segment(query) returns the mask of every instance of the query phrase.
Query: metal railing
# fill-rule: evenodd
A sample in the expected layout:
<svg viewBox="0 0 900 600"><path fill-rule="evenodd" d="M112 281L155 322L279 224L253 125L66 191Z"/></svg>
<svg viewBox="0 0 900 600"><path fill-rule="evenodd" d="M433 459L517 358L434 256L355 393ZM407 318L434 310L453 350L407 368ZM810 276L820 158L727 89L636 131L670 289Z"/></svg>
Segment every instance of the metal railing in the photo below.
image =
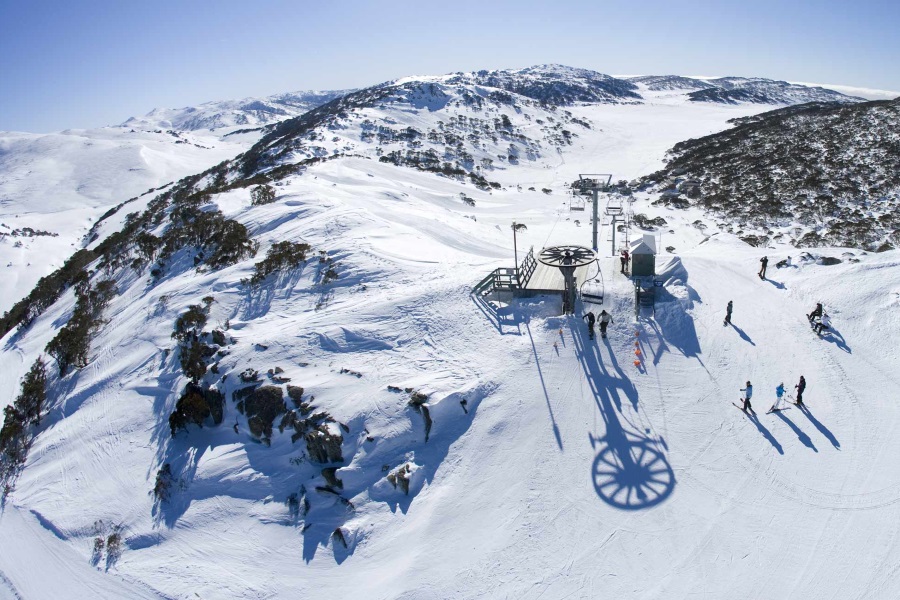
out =
<svg viewBox="0 0 900 600"><path fill-rule="evenodd" d="M497 268L476 284L472 289L472 293L479 296L485 296L494 291L512 291L524 288L537 267L537 264L532 246L518 269L505 267Z"/></svg>
<svg viewBox="0 0 900 600"><path fill-rule="evenodd" d="M519 273L519 287L524 288L527 284L535 270L537 265L537 262L534 256L534 249L533 245L522 261Z"/></svg>

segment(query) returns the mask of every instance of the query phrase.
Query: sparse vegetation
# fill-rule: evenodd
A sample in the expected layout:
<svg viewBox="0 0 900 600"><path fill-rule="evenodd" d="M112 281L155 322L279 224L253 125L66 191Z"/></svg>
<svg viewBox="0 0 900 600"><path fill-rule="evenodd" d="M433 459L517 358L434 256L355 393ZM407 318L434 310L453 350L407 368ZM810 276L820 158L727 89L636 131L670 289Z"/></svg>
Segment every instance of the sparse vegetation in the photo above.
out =
<svg viewBox="0 0 900 600"><path fill-rule="evenodd" d="M274 243L269 249L264 260L255 264L255 272L247 282L252 286L260 283L271 274L278 271L284 271L296 268L307 259L307 254L311 248L309 244L286 241Z"/></svg>
<svg viewBox="0 0 900 600"><path fill-rule="evenodd" d="M56 360L61 378L65 376L70 367L82 368L87 365L91 339L104 322L101 318L103 311L117 292L113 280L101 280L92 289L86 277L79 280L75 290L76 302L72 315L67 323L46 346L46 352Z"/></svg>
<svg viewBox="0 0 900 600"><path fill-rule="evenodd" d="M271 186L267 184L256 186L252 191L251 189L251 204L254 206L265 205L274 202L276 196L275 189Z"/></svg>
<svg viewBox="0 0 900 600"><path fill-rule="evenodd" d="M167 502L171 496L172 488L174 480L171 470L171 464L165 463L157 472L155 483L152 493L155 499L160 502Z"/></svg>
<svg viewBox="0 0 900 600"><path fill-rule="evenodd" d="M98 256L93 252L86 250L79 250L68 259L64 265L49 275L41 278L35 287L26 297L15 304L9 311L5 312L0 322L0 338L17 326L28 327L33 321L57 300L68 287L87 276L85 268Z"/></svg>
<svg viewBox="0 0 900 600"><path fill-rule="evenodd" d="M188 424L196 424L201 429L205 420L211 417L215 425L221 424L223 418L224 396L214 388L204 389L194 383L188 383L184 392L177 402L175 410L169 417L170 430L173 437L182 429L187 430Z"/></svg>
<svg viewBox="0 0 900 600"><path fill-rule="evenodd" d="M896 246L900 240L900 145L895 132L900 122L900 100L839 105L813 102L736 120L733 129L676 144L670 152L672 157L664 170L645 177L643 182L658 182L657 189L665 190L661 202L683 207L693 203L744 229L749 242L757 244L777 228L798 247L845 246L874 250L886 244Z"/></svg>
<svg viewBox="0 0 900 600"><path fill-rule="evenodd" d="M40 424L40 420L46 401L46 386L47 378L45 364L39 356L21 382L21 392L13 404L4 408L4 423L0 431L0 499L5 499L13 489L14 480L25 461L31 442L29 428Z"/></svg>

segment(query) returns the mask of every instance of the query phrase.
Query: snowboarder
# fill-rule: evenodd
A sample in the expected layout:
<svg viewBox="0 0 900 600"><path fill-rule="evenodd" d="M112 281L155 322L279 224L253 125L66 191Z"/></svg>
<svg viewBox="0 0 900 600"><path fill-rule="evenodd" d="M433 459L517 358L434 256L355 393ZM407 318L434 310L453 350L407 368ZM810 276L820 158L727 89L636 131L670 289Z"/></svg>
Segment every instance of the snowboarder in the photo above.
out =
<svg viewBox="0 0 900 600"><path fill-rule="evenodd" d="M823 306L821 303L817 303L815 309L811 313L807 315L808 319L811 323L814 322L817 317L821 317L823 313Z"/></svg>
<svg viewBox="0 0 900 600"><path fill-rule="evenodd" d="M621 264L621 273L626 275L626 271L628 264L629 258L629 254L627 249L623 249L621 253L621 258L620 256Z"/></svg>
<svg viewBox="0 0 900 600"><path fill-rule="evenodd" d="M787 255L787 258L782 260L777 263L776 264L776 268L781 268L793 266L791 264L791 257Z"/></svg>
<svg viewBox="0 0 900 600"><path fill-rule="evenodd" d="M607 328L609 323L613 322L611 315L604 310L602 310L600 316L600 323L601 337L606 339L606 334Z"/></svg>
<svg viewBox="0 0 900 600"><path fill-rule="evenodd" d="M594 327L596 319L594 312L590 311L581 318L587 319L588 328L589 332L589 339L594 340Z"/></svg>
<svg viewBox="0 0 900 600"><path fill-rule="evenodd" d="M745 396L742 400L743 404L742 410L747 411L752 411L751 401L752 393L752 386L750 381L746 381L746 387L739 390L745 392Z"/></svg>
<svg viewBox="0 0 900 600"><path fill-rule="evenodd" d="M777 386L776 391L776 401L768 411L769 413L781 410L784 410L781 406L783 397L785 393L784 383L782 382Z"/></svg>
<svg viewBox="0 0 900 600"><path fill-rule="evenodd" d="M726 308L726 315L724 321L724 325L728 325L731 324L731 320L733 308L733 303L730 299Z"/></svg>
<svg viewBox="0 0 900 600"><path fill-rule="evenodd" d="M802 399L802 395L804 391L806 386L806 382L804 376L801 375L799 382L795 387L796 391L797 389L796 404L799 406L803 405Z"/></svg>
<svg viewBox="0 0 900 600"><path fill-rule="evenodd" d="M759 275L760 279L765 279L768 260L767 256L764 256L761 260L760 258L761 265L760 272L759 270Z"/></svg>
<svg viewBox="0 0 900 600"><path fill-rule="evenodd" d="M827 313L823 313L821 317L815 325L814 329L818 335L822 335L823 330L827 330L831 328L831 321L829 316Z"/></svg>

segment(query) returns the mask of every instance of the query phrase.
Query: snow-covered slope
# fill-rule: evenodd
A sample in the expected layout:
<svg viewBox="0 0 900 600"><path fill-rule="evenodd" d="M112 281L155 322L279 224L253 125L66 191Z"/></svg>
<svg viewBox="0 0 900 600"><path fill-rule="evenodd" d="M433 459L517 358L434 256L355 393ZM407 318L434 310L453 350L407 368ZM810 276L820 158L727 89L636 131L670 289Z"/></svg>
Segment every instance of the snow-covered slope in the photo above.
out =
<svg viewBox="0 0 900 600"><path fill-rule="evenodd" d="M652 204L656 197L637 192L630 211L666 221L657 232L659 296L654 312L633 319L633 284L619 272L604 227L597 269L614 322L608 340L588 340L581 315L559 317L559 298L488 302L470 294L472 286L496 267L512 265L511 221L528 225L518 236L520 258L530 245L590 244L586 212L570 212L564 185L586 172L611 172L618 181L652 172L676 142L727 128L730 120L768 107L658 101L553 108L504 90L426 80L400 82L354 96L274 128L256 147L159 202L160 220L148 219L146 234L163 235L174 211L217 210L244 225L260 246L257 256L213 271L194 247L179 248L160 265L123 261L93 276L114 278L119 294L105 312L86 367L50 381L51 403L0 523L0 593L41 596L25 562L11 559L12 538L40 526L47 530L19 552L46 557L56 573L71 571L73 598L91 583L84 566L96 565L110 585L92 596L116 597L120 585L166 597L376 598L569 597L896 597L896 508L900 476L895 460L900 411L881 391L894 388L899 358L882 347L899 334L900 266L897 253L821 248L814 253L843 261L828 267L784 244L758 250L723 232L697 208L678 210ZM225 394L223 423L171 434L168 420L187 384L172 328L189 306L209 304L206 330L222 330L210 371L201 381ZM27 329L4 337L0 354L0 405L12 402L23 374L67 320L75 300L71 289ZM303 386L297 410L288 399L264 437L240 393L247 368L256 369L267 387ZM246 281L271 246L284 241L309 243L310 261L251 285ZM341 460L318 462L308 437L291 438L300 416L340 443ZM802 373L808 379L807 408L765 415L779 381L791 388ZM819 300L834 318L837 332L821 339L810 331L804 315ZM756 387L754 419L731 406L748 378ZM119 527L125 542L120 557L93 546ZM274 203L251 207L251 189L267 181L275 191ZM151 490L166 463L172 476L166 500L154 499ZM755 276L762 251L772 261L768 281ZM733 328L721 325L727 300L734 300ZM773 264L790 253L796 266L776 270Z"/></svg>
<svg viewBox="0 0 900 600"><path fill-rule="evenodd" d="M55 269L80 246L82 237L107 210L129 199L175 181L186 175L193 174L234 156L250 145L258 136L249 135L220 137L195 132L153 131L111 127L89 130L69 130L52 134L39 134L0 132L0 261L4 282L0 290L0 312L4 311L30 291L38 280ZM20 233L26 228L53 235L29 235Z"/></svg>
<svg viewBox="0 0 900 600"><path fill-rule="evenodd" d="M328 90L326 91L303 91L277 94L266 97L226 101L215 101L179 109L159 108L153 110L143 117L133 117L124 122L122 127L137 127L145 129L174 129L182 131L211 130L236 127L251 127L265 125L298 116L311 109L353 90Z"/></svg>

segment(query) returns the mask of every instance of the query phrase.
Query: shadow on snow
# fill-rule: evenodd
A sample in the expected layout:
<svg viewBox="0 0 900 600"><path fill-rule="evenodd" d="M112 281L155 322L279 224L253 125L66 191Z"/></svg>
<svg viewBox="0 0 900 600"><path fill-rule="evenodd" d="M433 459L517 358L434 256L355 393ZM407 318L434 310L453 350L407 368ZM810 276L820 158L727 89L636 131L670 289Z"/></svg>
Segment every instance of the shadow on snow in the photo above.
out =
<svg viewBox="0 0 900 600"><path fill-rule="evenodd" d="M638 510L652 507L666 500L673 490L676 482L673 470L666 457L662 438L655 439L639 432L626 430L618 416L624 396L635 408L638 404L638 394L634 386L621 370L607 341L605 345L612 362L612 374L605 366L601 352L594 340L590 340L584 328L570 319L569 325L576 353L605 426L605 434L601 436L590 434L590 440L597 453L592 469L592 478L596 493L607 504L623 510Z"/></svg>

